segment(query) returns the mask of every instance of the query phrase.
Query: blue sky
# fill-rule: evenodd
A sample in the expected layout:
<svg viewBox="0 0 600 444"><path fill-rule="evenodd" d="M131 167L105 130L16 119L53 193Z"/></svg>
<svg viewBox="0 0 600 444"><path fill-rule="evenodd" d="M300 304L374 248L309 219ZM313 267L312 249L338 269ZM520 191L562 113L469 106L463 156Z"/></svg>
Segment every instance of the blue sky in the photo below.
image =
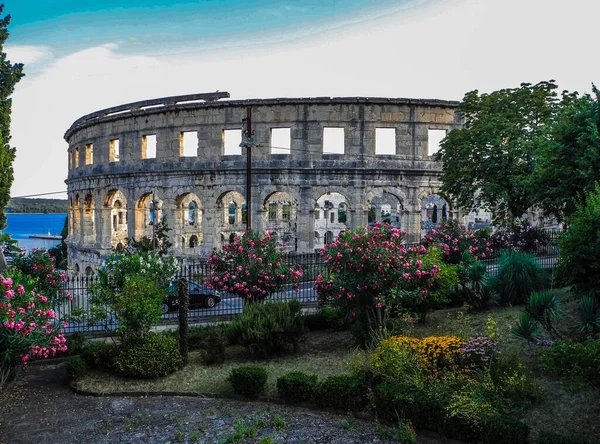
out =
<svg viewBox="0 0 600 444"><path fill-rule="evenodd" d="M164 0L4 0L4 13L11 14L10 37L4 49L12 61L25 63L26 77L18 84L13 96L12 143L17 149L12 196L66 190L67 160L64 132L78 117L96 110L142 99L219 90L229 92L232 99L283 97L340 96L372 96L426 98L459 100L470 90L491 91L555 78L561 89L590 91L592 82L600 85L600 61L597 54L597 18L600 14L600 2L586 0L268 0L256 1L224 0L168 1Z"/></svg>

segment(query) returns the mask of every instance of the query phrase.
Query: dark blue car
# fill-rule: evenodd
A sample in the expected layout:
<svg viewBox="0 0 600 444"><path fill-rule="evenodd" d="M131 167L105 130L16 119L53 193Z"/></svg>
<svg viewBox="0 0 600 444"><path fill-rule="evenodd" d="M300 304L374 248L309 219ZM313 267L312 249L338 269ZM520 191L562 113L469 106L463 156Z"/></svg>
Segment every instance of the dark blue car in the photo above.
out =
<svg viewBox="0 0 600 444"><path fill-rule="evenodd" d="M205 285L197 283L193 281L188 281L189 303L190 308L195 307L212 308L221 301L221 297L217 291L212 289ZM177 286L177 282L171 280L168 291L169 293L162 306L163 313L176 310L178 309Z"/></svg>

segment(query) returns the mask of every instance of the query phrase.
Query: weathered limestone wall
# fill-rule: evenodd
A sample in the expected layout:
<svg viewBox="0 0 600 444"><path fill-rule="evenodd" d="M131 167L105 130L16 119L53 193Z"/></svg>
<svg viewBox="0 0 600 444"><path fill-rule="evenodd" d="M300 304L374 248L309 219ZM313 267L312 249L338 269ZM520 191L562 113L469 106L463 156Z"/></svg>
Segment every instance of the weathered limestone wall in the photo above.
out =
<svg viewBox="0 0 600 444"><path fill-rule="evenodd" d="M71 218L68 242L71 268L95 268L112 249L128 237L151 236L155 221L165 216L170 227L174 255L192 260L229 240L230 235L244 232L246 164L245 150L239 155L225 154L224 130L241 130L247 107L252 106L254 131L252 213L253 230L275 230L287 249L310 253L324 244L316 237L322 224L315 222L315 211L325 194L339 193L347 206L347 227L354 228L369 224L369 211L381 215L386 211L371 208L391 200L410 242L420 240L424 201L439 192L441 165L428 156L428 130L448 130L461 127L461 118L455 111L457 103L433 100L362 98L276 99L206 102L172 105L188 96L146 102L147 108L125 105L78 119L65 134L69 147L69 174L67 180ZM324 127L344 129L343 154L324 154ZM395 128L395 154L377 154L376 149L376 128ZM271 135L274 128L290 128L290 151L286 154L271 154ZM197 151L194 156L183 157L182 132L197 133ZM149 145L151 135L156 135L156 158L142 158ZM457 218L459 212L448 204L448 217ZM118 139L118 153L114 150Z"/></svg>

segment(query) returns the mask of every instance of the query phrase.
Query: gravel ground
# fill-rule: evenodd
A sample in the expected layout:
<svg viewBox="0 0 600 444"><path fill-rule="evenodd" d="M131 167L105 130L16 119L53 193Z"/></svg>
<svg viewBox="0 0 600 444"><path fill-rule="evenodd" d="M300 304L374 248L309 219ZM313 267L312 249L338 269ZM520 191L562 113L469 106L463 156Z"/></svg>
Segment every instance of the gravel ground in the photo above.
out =
<svg viewBox="0 0 600 444"><path fill-rule="evenodd" d="M237 400L174 396L128 397L99 397L78 395L72 392L65 382L64 370L60 364L31 365L0 401L2 413L0 420L0 444L37 443L179 443L225 443L229 442L252 443L266 442L339 444L346 443L381 443L394 441L386 440L380 431L386 430L373 422L333 413L262 402L246 402ZM435 444L456 442L420 435L419 443Z"/></svg>

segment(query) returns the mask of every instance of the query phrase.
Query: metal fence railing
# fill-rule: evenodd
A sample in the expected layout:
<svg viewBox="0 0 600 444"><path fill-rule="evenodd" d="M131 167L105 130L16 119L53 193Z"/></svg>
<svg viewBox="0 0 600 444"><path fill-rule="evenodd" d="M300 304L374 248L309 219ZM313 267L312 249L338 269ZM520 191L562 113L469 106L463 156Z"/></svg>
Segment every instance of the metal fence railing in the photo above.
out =
<svg viewBox="0 0 600 444"><path fill-rule="evenodd" d="M194 264L181 266L174 280L184 278L189 281L190 303L189 322L198 323L206 323L229 319L241 313L244 303L238 296L227 293L218 293L208 287L204 282L204 278L211 275L211 267L205 260ZM63 287L72 295L72 300L56 308L60 319L68 319L72 315L82 311L84 315L77 321L71 322L67 328L63 329L65 333L86 332L92 333L113 332L118 326L116 317L107 309L107 319L101 322L91 323L89 313L90 307L90 289L97 281L95 277L74 276L67 279ZM317 253L311 254L291 254L285 257L286 263L303 267L303 276L296 286L291 280L285 284L283 289L267 298L272 301L283 301L297 298L304 307L315 307L319 298L313 284L316 277L326 269L321 256ZM553 268L558 262L559 253L557 244L559 232L549 232L549 244L536 246L532 252L544 268ZM176 305L167 303L175 298L170 297L166 302L162 320L165 325L177 323L178 310ZM497 274L501 252L497 252L484 260L489 274L493 275ZM176 292L174 283L169 287L172 294Z"/></svg>

